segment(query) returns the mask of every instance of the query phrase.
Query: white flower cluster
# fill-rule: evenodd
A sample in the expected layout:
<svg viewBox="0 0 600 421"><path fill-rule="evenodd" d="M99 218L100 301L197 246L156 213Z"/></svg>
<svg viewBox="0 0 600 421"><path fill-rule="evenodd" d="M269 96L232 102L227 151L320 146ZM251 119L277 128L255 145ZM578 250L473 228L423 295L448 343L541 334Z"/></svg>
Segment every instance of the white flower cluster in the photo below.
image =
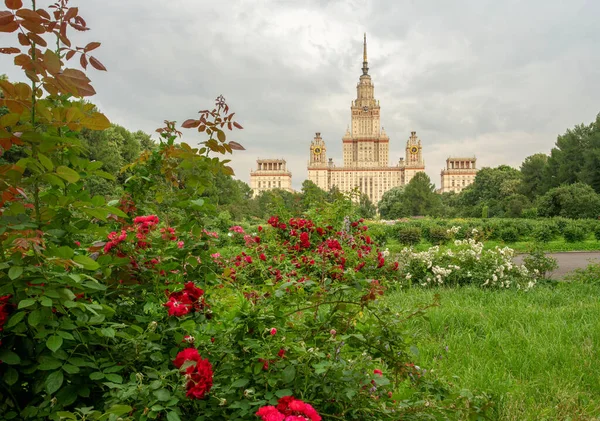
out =
<svg viewBox="0 0 600 421"><path fill-rule="evenodd" d="M473 239L456 240L453 248L443 250L436 246L422 252L415 252L407 248L403 249L399 256L399 282L417 283L423 286L444 285L458 285L473 284L488 288L514 288L527 290L535 286L537 274L529 272L525 266L513 263L514 251L507 247L490 250L484 250L484 244Z"/></svg>
<svg viewBox="0 0 600 421"><path fill-rule="evenodd" d="M448 232L446 233L451 234L456 234L460 231L461 227L459 226L454 226L446 231Z"/></svg>

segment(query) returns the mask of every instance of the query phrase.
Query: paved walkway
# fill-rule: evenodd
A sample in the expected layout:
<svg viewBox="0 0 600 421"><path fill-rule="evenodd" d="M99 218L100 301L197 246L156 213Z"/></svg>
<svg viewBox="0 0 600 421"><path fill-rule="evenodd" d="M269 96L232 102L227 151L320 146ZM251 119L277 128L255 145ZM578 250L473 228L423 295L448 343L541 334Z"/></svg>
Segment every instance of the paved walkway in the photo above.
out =
<svg viewBox="0 0 600 421"><path fill-rule="evenodd" d="M556 258L559 267L550 275L550 278L555 279L561 279L568 273L572 272L579 268L584 268L593 263L600 263L600 252L562 252L558 253L549 253L545 256ZM523 255L519 255L515 257L515 262L522 263Z"/></svg>

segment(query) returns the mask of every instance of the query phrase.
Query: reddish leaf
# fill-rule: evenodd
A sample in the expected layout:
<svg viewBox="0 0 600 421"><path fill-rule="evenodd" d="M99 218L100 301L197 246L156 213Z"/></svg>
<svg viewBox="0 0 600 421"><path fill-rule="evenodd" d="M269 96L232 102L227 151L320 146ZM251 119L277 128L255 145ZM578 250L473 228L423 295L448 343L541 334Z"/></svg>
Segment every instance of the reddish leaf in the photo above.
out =
<svg viewBox="0 0 600 421"><path fill-rule="evenodd" d="M71 43L69 39L65 36L60 33L55 31L54 33L59 37L60 41L68 47L71 47Z"/></svg>
<svg viewBox="0 0 600 421"><path fill-rule="evenodd" d="M236 128L240 129L244 129L243 128L239 123L235 122L233 122L233 124Z"/></svg>
<svg viewBox="0 0 600 421"><path fill-rule="evenodd" d="M76 52L74 51L76 50L71 50L69 51L68 51L65 58L67 59L65 60L70 60Z"/></svg>
<svg viewBox="0 0 600 421"><path fill-rule="evenodd" d="M98 70L105 71L107 70L103 64L94 57L92 56L90 56L89 60L91 65Z"/></svg>
<svg viewBox="0 0 600 421"><path fill-rule="evenodd" d="M87 69L87 66L88 62L85 54L81 54L80 59L80 65L85 69Z"/></svg>
<svg viewBox="0 0 600 421"><path fill-rule="evenodd" d="M0 48L0 53L5 54L11 54L20 53L20 49L13 47L9 47L5 48Z"/></svg>
<svg viewBox="0 0 600 421"><path fill-rule="evenodd" d="M23 33L19 32L18 34L18 38L21 45L28 46L32 45L31 44L31 43L27 37Z"/></svg>
<svg viewBox="0 0 600 421"><path fill-rule="evenodd" d="M184 121L182 125L183 128L194 128L199 126L200 125L200 121L192 119L187 119L189 120Z"/></svg>
<svg viewBox="0 0 600 421"><path fill-rule="evenodd" d="M102 44L98 42L91 42L89 43L84 48L84 50L87 52L91 51L97 48Z"/></svg>
<svg viewBox="0 0 600 421"><path fill-rule="evenodd" d="M18 10L15 14L19 17L23 18L23 19L37 23L40 23L44 21L44 18L34 11L29 9L20 9L22 10Z"/></svg>
<svg viewBox="0 0 600 421"><path fill-rule="evenodd" d="M14 16L11 12L7 11L0 11L0 25L6 25L14 21Z"/></svg>
<svg viewBox="0 0 600 421"><path fill-rule="evenodd" d="M79 31L86 31L90 29L81 25L77 24L75 24L71 23L70 26Z"/></svg>
<svg viewBox="0 0 600 421"><path fill-rule="evenodd" d="M36 12L37 13L42 17L48 20L52 19L48 12L43 9L37 9Z"/></svg>
<svg viewBox="0 0 600 421"><path fill-rule="evenodd" d="M78 8L76 7L72 7L71 9L70 7L64 17L64 20L67 21L77 16L78 12Z"/></svg>
<svg viewBox="0 0 600 421"><path fill-rule="evenodd" d="M5 25L0 25L0 32L3 32L8 33L16 31L19 27L19 24L16 22L14 21L10 23Z"/></svg>
<svg viewBox="0 0 600 421"><path fill-rule="evenodd" d="M47 45L46 41L38 35L32 32L28 32L27 35L28 39L32 42L43 47L46 47Z"/></svg>
<svg viewBox="0 0 600 421"><path fill-rule="evenodd" d="M36 34L42 34L46 32L45 28L38 23L34 22L30 20L22 20L20 23L21 26L27 29L27 30Z"/></svg>
<svg viewBox="0 0 600 421"><path fill-rule="evenodd" d="M31 63L31 58L26 54L20 54L14 58L14 64L22 67Z"/></svg>
<svg viewBox="0 0 600 421"><path fill-rule="evenodd" d="M24 6L23 5L22 0L5 0L6 7L10 9L15 10L19 9Z"/></svg>
<svg viewBox="0 0 600 421"><path fill-rule="evenodd" d="M46 50L43 56L43 65L51 74L55 74L59 72L61 68L61 64L60 59L57 54L56 54L50 50Z"/></svg>
<svg viewBox="0 0 600 421"><path fill-rule="evenodd" d="M245 150L245 149L242 145L237 142L233 141L229 141L228 144L232 150Z"/></svg>

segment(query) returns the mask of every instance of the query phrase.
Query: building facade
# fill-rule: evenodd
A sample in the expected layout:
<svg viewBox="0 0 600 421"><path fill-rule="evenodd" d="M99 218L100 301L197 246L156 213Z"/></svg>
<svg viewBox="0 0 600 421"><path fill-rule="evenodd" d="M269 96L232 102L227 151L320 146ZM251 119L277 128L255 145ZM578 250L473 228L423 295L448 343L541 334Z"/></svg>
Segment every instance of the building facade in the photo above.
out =
<svg viewBox="0 0 600 421"><path fill-rule="evenodd" d="M287 165L285 159L257 159L257 169L250 172L250 186L253 191L254 197L265 190L280 189L292 192L292 173L287 170Z"/></svg>
<svg viewBox="0 0 600 421"><path fill-rule="evenodd" d="M389 147L390 139L381 125L379 101L374 97L374 85L368 72L366 34L364 41L362 74L357 85L357 98L351 102L351 124L342 139L343 147L343 166L336 166L331 158L327 160L326 145L319 132L310 144L310 156L308 164L308 178L321 188L327 191L335 186L342 192L349 192L358 186L359 191L367 195L373 203L378 203L385 192L394 187L407 184L417 172L425 171L421 141L413 130L406 144L406 157L400 158L396 166L389 166Z"/></svg>
<svg viewBox="0 0 600 421"><path fill-rule="evenodd" d="M451 158L453 157L446 159L446 168L441 171L441 186L438 193L453 192L460 193L464 188L473 183L478 170L476 167L476 157L463 157Z"/></svg>

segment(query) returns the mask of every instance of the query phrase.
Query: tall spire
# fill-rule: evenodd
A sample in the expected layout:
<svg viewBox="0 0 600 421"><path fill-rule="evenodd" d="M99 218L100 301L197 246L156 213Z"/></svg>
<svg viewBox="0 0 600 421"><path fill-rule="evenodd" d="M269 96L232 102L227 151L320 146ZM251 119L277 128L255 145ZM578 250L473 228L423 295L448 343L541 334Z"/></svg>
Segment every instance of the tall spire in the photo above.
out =
<svg viewBox="0 0 600 421"><path fill-rule="evenodd" d="M364 41L363 60L363 66L362 71L363 69L363 75L368 75L368 71L367 52L366 33L365 31L364 36Z"/></svg>

